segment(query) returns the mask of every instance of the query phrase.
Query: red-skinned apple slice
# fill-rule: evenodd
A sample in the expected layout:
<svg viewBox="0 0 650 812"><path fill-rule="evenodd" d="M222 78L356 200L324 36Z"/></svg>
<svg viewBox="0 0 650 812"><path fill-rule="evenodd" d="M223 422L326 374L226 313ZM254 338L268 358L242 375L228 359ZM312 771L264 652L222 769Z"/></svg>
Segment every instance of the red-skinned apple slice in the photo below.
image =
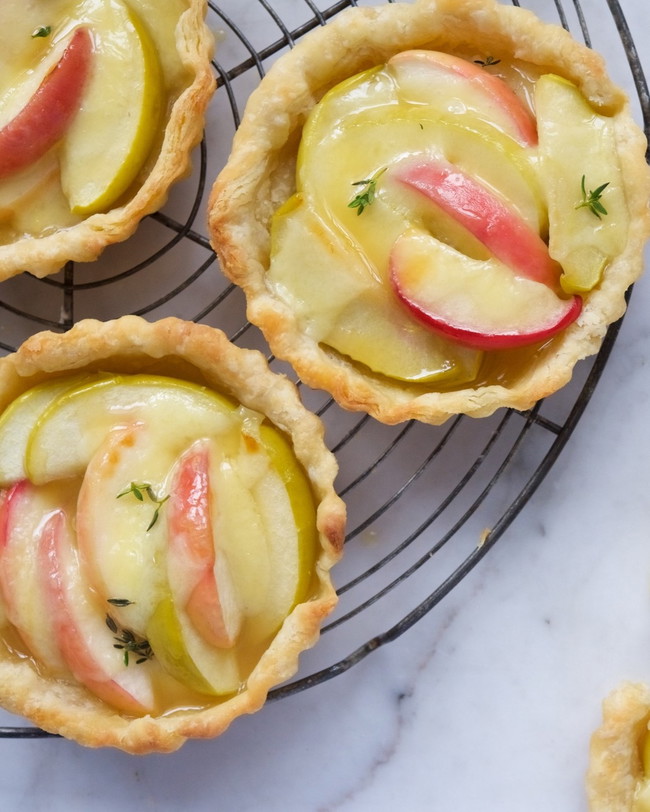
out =
<svg viewBox="0 0 650 812"><path fill-rule="evenodd" d="M545 340L571 324L581 312L582 302L580 297L561 298L548 286L515 274L498 260L475 260L464 255L427 233L413 229L404 233L394 244L390 258L390 279L396 294L415 316L435 330L462 343L484 350L508 349Z"/></svg>
<svg viewBox="0 0 650 812"><path fill-rule="evenodd" d="M78 109L91 65L93 45L90 33L87 28L78 28L74 32L69 43L58 62L20 112L0 130L0 179L26 167L35 162L60 140Z"/></svg>
<svg viewBox="0 0 650 812"><path fill-rule="evenodd" d="M438 158L432 158L425 161L410 162L396 169L395 176L400 182L425 196L446 213L456 219L496 257L518 274L551 287L557 287L561 272L560 266L550 257L547 245L542 239L522 218L489 189L454 165Z"/></svg>
<svg viewBox="0 0 650 812"><path fill-rule="evenodd" d="M412 50L399 53L389 60L388 67L394 73L401 95L409 101L417 103L431 103L438 107L444 99L451 112L465 111L501 129L524 146L535 146L537 142L536 122L530 111L504 80L491 74L478 65L456 56L436 51L424 50Z"/></svg>
<svg viewBox="0 0 650 812"><path fill-rule="evenodd" d="M185 607L188 617L205 641L222 649L234 645L240 631L243 618L232 583L227 563L215 542L211 511L213 503L210 482L210 444L206 441L197 441L183 454L176 467L168 507L168 574L172 593L180 605Z"/></svg>
<svg viewBox="0 0 650 812"><path fill-rule="evenodd" d="M51 616L55 640L67 665L77 680L97 696L113 706L126 712L140 715L153 711L154 703L151 679L146 664L136 664L132 655L130 664L126 664L122 652L114 646L113 632L105 624L105 616L92 603L87 586L82 578L65 513L60 510L53 513L43 525L38 546L39 559L43 568L42 585Z"/></svg>
<svg viewBox="0 0 650 812"><path fill-rule="evenodd" d="M157 664L179 681L203 693L222 695L235 692L241 682L233 649L216 648L205 642L189 620L185 606L191 587L195 586L193 562L174 554L178 547L169 538L169 513L175 464L189 446L185 440L189 423L180 419L170 428L174 412L165 410L162 421L116 425L108 434L88 464L79 493L77 515L77 537L82 570L94 590L103 600L124 599L129 601L128 606L112 605L111 615L118 624L146 638L152 646ZM141 492L142 500L129 491L129 482L142 484L143 491L150 486L152 496ZM206 426L193 414L195 427ZM155 410L150 408L148 414L150 421ZM113 505L107 516L106 505Z"/></svg>
<svg viewBox="0 0 650 812"><path fill-rule="evenodd" d="M40 587L40 564L37 551L38 529L44 517L56 504L56 493L49 489L38 490L27 479L22 479L3 491L0 500L0 592L8 620L13 624L30 653L46 668L56 673L67 672L66 667L54 639L51 619L47 610L43 591Z"/></svg>

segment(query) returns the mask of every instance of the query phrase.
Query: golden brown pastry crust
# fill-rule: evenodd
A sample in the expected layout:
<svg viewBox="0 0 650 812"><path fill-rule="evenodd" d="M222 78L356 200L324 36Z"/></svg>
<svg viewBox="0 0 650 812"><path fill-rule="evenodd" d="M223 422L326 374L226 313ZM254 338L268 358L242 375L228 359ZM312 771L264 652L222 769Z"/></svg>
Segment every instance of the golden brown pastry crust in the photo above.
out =
<svg viewBox="0 0 650 812"><path fill-rule="evenodd" d="M603 701L603 720L601 726L594 733L591 740L589 766L587 776L587 792L590 812L632 812L636 788L643 777L643 770L640 752L643 736L647 733L650 716L650 687L637 683L623 683Z"/></svg>
<svg viewBox="0 0 650 812"><path fill-rule="evenodd" d="M91 215L78 224L41 237L24 237L11 244L0 246L0 281L26 270L39 277L55 273L69 260L88 262L95 260L108 245L125 240L133 234L142 218L158 209L165 203L170 186L191 172L190 152L202 138L205 111L216 85L210 62L214 46L214 37L205 23L207 0L188 0L188 8L179 19L176 31L176 45L179 57L187 74L186 86L174 101L168 116L163 140L154 163L146 168L147 174L136 192L126 203L107 212Z"/></svg>
<svg viewBox="0 0 650 812"><path fill-rule="evenodd" d="M501 407L525 409L570 381L575 362L597 351L608 326L625 312L624 292L642 273L643 246L650 230L648 207L650 177L645 160L645 138L630 116L626 95L609 80L602 57L578 43L561 27L543 24L529 11L488 0L421 0L413 4L393 4L375 8L356 8L342 13L326 26L311 33L273 66L249 101L228 162L213 187L209 215L212 240L226 275L246 291L249 319L261 328L275 354L291 363L306 384L327 390L345 408L366 411L383 422L395 423L412 418L436 424L459 412L481 418ZM491 384L444 392L428 391L366 374L358 367L322 347L305 335L290 309L276 298L265 280L270 250L269 222L274 210L295 191L295 159L302 126L311 110L329 88L363 70L386 61L397 52L414 48L452 50L463 47L482 53L501 54L542 66L573 81L597 109L615 116L614 120L632 225L626 250L609 266L601 286L587 295L581 316L506 385Z"/></svg>
<svg viewBox="0 0 650 812"><path fill-rule="evenodd" d="M237 398L244 405L266 415L272 423L291 438L295 453L311 479L317 505L317 524L321 543L316 566L318 586L309 601L296 606L250 675L240 694L201 710L178 711L161 717L127 718L93 696L81 686L40 675L28 660L20 660L0 646L0 705L42 727L92 747L113 746L135 754L172 751L190 737L211 738L223 732L235 717L261 708L271 687L291 677L297 671L299 654L317 641L322 620L334 607L337 599L328 573L342 552L346 509L332 487L338 467L323 443L323 423L301 405L295 386L285 378L271 372L260 352L235 348L220 331L171 317L151 324L133 315L112 322L82 321L66 334L40 333L27 340L15 353L0 360L0 409L4 409L17 395L39 382L74 371L93 370L165 374L205 384Z"/></svg>

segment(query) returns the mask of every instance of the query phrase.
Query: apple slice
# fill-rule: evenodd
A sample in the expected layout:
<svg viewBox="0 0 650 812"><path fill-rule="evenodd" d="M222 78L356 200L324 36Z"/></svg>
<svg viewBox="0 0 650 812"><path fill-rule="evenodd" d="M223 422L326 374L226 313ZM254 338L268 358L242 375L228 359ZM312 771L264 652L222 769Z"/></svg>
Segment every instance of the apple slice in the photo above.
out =
<svg viewBox="0 0 650 812"><path fill-rule="evenodd" d="M23 210L33 204L37 205L43 192L43 187L52 184L59 184L59 168L58 157L55 151L51 149L35 162L3 179L0 185L0 221L10 221L15 217L17 212Z"/></svg>
<svg viewBox="0 0 650 812"><path fill-rule="evenodd" d="M549 217L549 253L561 264L564 272L560 282L567 292L585 292L596 286L607 263L622 251L627 241L629 218L612 119L595 111L574 84L559 76L547 74L540 77L536 84L535 97L539 121L541 170L540 177L548 201ZM608 214L598 216L586 206L581 206L583 176L587 192L607 183L601 201Z"/></svg>
<svg viewBox="0 0 650 812"><path fill-rule="evenodd" d="M140 715L153 711L155 705L151 675L147 662L137 662L139 656L137 652L126 658L123 649L116 648L116 630L107 625L105 611L93 603L93 597L82 578L73 543L73 532L63 511L59 510L50 515L42 525L38 547L39 562L42 568L42 587L53 629L54 640L64 660L76 679L95 695L116 708L131 714ZM141 641L146 650L146 641Z"/></svg>
<svg viewBox="0 0 650 812"><path fill-rule="evenodd" d="M272 226L272 242L269 281L281 300L288 302L295 316L312 337L380 374L401 380L423 382L443 381L457 384L474 378L481 360L479 353L445 340L408 317L393 297L387 285L374 275L357 247L345 244L340 234L329 228L299 196L276 212ZM400 230L395 231L393 239L398 237L404 225L400 219ZM304 267L309 267L309 274L304 273Z"/></svg>
<svg viewBox="0 0 650 812"><path fill-rule="evenodd" d="M86 0L75 12L75 17L93 30L94 43L94 71L85 93L81 108L67 132L61 149L61 183L73 212L84 216L107 209L121 197L135 180L150 152L158 130L163 101L161 73L156 50L144 25L123 0Z"/></svg>
<svg viewBox="0 0 650 812"><path fill-rule="evenodd" d="M433 158L424 161L408 162L396 169L395 175L400 182L422 194L459 222L487 248L497 258L516 272L550 287L556 287L561 271L559 266L550 256L547 246L538 234L515 212L490 190L455 166L443 160Z"/></svg>
<svg viewBox="0 0 650 812"><path fill-rule="evenodd" d="M295 605L307 599L314 573L318 534L314 496L306 474L299 463L287 439L275 428L262 424L260 428L260 440L263 454L269 458L270 469L258 482L254 493L262 519L265 524L268 541L268 554L272 585L263 610L252 617L250 624L258 638L276 632Z"/></svg>
<svg viewBox="0 0 650 812"><path fill-rule="evenodd" d="M237 644L250 646L267 639L276 632L296 604L307 597L314 573L314 559L317 542L314 500L309 483L286 440L273 427L262 425L259 430L245 436L238 454L223 455L216 443L208 439L197 442L182 455L175 468L167 514L169 533L167 566L172 602L184 635L188 632L188 622L204 641L217 646ZM193 658L198 671L206 675L198 659ZM170 612L169 606L160 611Z"/></svg>
<svg viewBox="0 0 650 812"><path fill-rule="evenodd" d="M210 480L212 487L212 512L214 542L220 555L227 561L230 578L236 590L237 601L243 615L248 618L264 611L275 574L271 570L267 529L250 486L251 481L265 475L268 468L268 459L261 460L263 468L259 469L259 454L255 455L257 466L250 459L252 452L251 445L256 448L257 444L253 438L246 438L241 451L247 459L242 460L240 455L226 457L213 452L210 467Z"/></svg>
<svg viewBox="0 0 650 812"><path fill-rule="evenodd" d="M219 695L236 691L241 681L234 653L213 649L193 627L185 609L185 594L178 601L169 582L180 592L195 563L182 558L183 540L171 540L168 532L172 474L178 451L175 430L179 430L182 443L186 441L182 417L177 412L174 424L170 412L164 422L119 425L110 431L88 464L79 493L77 513L77 537L82 568L96 594L104 601L117 601L110 613L120 625L127 627L148 640L158 662L167 673L192 689L205 693ZM129 492L132 482L141 486L140 498ZM169 550L176 550L173 567L166 564ZM149 484L158 501L152 501L145 486ZM189 516L186 525L193 524Z"/></svg>
<svg viewBox="0 0 650 812"><path fill-rule="evenodd" d="M474 118L509 135L524 146L534 146L538 143L534 116L524 103L502 79L487 72L480 66L456 56L436 51L424 50L411 50L396 54L388 62L388 67L392 72L398 85L400 98L411 103L429 105L442 111Z"/></svg>
<svg viewBox="0 0 650 812"><path fill-rule="evenodd" d="M71 389L52 401L39 418L28 440L25 458L25 466L30 479L38 484L56 479L83 475L88 463L103 441L107 433L116 425L129 425L146 418L147 424L161 426L168 436L168 446L172 439L179 454L191 441L203 435L234 436L239 424L232 401L201 386L159 376L143 375L105 377ZM75 437L74 443L69 442L69 437Z"/></svg>
<svg viewBox="0 0 650 812"><path fill-rule="evenodd" d="M581 311L582 301L579 296L561 298L548 286L515 274L498 260L479 261L469 258L424 232L409 230L396 241L390 258L391 280L397 295L413 314L434 329L460 342L486 350L513 348L547 339L573 322Z"/></svg>
<svg viewBox="0 0 650 812"><path fill-rule="evenodd" d="M0 592L8 620L13 624L31 654L46 668L55 673L67 673L67 668L54 638L52 620L41 584L41 562L38 552L39 534L44 518L58 509L63 495L57 488L38 489L26 480L20 480L0 494Z"/></svg>
<svg viewBox="0 0 650 812"><path fill-rule="evenodd" d="M494 128L483 127L471 118L441 110L439 100L433 96L432 104L407 102L399 99L397 85L388 68L380 67L363 73L332 88L314 109L303 129L297 163L297 188L323 217L332 216L356 237L367 221L380 219L370 246L379 243L376 254L381 256L386 219L375 203L362 218L347 207L349 200L343 192L346 183L372 177L377 172L408 156L437 155L457 164L464 171L500 193L537 231L546 227L547 217L537 178L536 154ZM393 208L400 207L400 199L394 200L396 189L387 172L378 186L379 198ZM420 214L412 202L398 214L412 220ZM337 165L337 173L328 171L332 165ZM356 193L349 184L350 195Z"/></svg>
<svg viewBox="0 0 650 812"><path fill-rule="evenodd" d="M88 78L92 61L92 39L86 27L76 29L56 66L46 77L18 115L0 129L0 179L27 167L38 160L59 141L70 126L79 109L80 103Z"/></svg>
<svg viewBox="0 0 650 812"><path fill-rule="evenodd" d="M78 386L87 376L80 375L58 380L52 380L32 387L13 401L0 416L0 486L5 487L26 477L25 462L25 455L28 439L38 420L50 403L62 393Z"/></svg>
<svg viewBox="0 0 650 812"><path fill-rule="evenodd" d="M239 602L247 620L241 634L244 643L250 645L267 639L278 630L295 605L307 597L314 573L314 559L317 542L314 500L309 483L288 442L275 428L262 424L256 432L245 436L241 452L236 456L220 458L214 454L211 472L218 509L214 511L215 543L227 561Z"/></svg>
<svg viewBox="0 0 650 812"><path fill-rule="evenodd" d="M466 229L460 241L454 231L461 231L455 219L436 214L428 201L408 193L393 177L394 168L405 161L438 159L453 162L459 169L498 196L537 232L547 228L547 212L529 153L511 140L495 132L489 135L440 117L426 107L398 105L390 109L380 108L342 123L333 132L311 131L303 136L297 168L297 188L324 219L328 218L363 245L373 263L381 269L386 263L392 231L402 227L405 218L414 224L435 219L435 228L442 238L462 250L469 237ZM359 217L356 209L348 207L350 200L359 190L351 184L354 179L370 178L380 173L374 203ZM327 170L333 165L337 165L337 174Z"/></svg>
<svg viewBox="0 0 650 812"><path fill-rule="evenodd" d="M151 524L156 510L160 512L166 507L152 501L147 492L146 485L162 499L165 478L174 461L174 453L166 450L161 432L154 432L143 424L133 423L111 429L88 464L79 490L76 518L77 543L84 576L102 600L129 600L128 608L117 606L111 611L118 622L145 636L149 618L162 595L168 592L167 581L163 563L166 545L165 522L161 519ZM131 482L140 483L140 499L130 490Z"/></svg>
<svg viewBox="0 0 650 812"><path fill-rule="evenodd" d="M193 690L206 695L223 696L234 694L242 687L243 680L235 653L232 649L219 649L208 645L194 628L184 611L175 604L170 595L161 599L150 619L147 630L147 637L155 653L156 659L165 671L180 683Z"/></svg>
<svg viewBox="0 0 650 812"><path fill-rule="evenodd" d="M218 452L208 440L198 440L182 455L175 467L167 511L168 525L167 569L171 592L177 604L184 607L189 619L202 637L210 644L222 648L233 647L241 630L243 617L226 558L223 554L219 538L215 536L212 511L233 510L231 505L221 504L221 494L213 491L210 474L211 458Z"/></svg>

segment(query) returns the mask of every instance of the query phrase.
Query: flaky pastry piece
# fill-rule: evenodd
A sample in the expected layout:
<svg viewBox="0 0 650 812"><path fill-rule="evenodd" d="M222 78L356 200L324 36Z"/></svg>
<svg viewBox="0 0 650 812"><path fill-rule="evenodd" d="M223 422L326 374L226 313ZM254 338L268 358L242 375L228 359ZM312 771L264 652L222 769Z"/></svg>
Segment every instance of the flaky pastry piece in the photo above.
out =
<svg viewBox="0 0 650 812"><path fill-rule="evenodd" d="M92 64L97 46L95 38L108 42L107 54L112 46L106 31L94 28L130 15L131 25L141 38L149 85L140 114L133 90L133 111L124 111L119 127L126 128L126 121L141 114L139 140L143 131L154 124L146 154L138 157L137 173L122 193L110 191L108 202L76 211L59 189L57 162L68 137L68 130L40 161L46 164L36 200L30 188L15 208L10 194L6 203L2 190L4 179L0 179L0 280L27 271L39 277L55 273L68 261L88 262L96 260L108 245L128 239L144 217L163 207L171 186L191 172L191 152L202 138L205 110L216 88L211 63L215 39L206 22L207 0L173 0L162 7L150 0L130 2L76 3L71 0L59 0L48 9L47 20L54 24L30 36L28 32L43 20L32 11L19 22L27 31L16 32L13 17L8 35L19 41L39 43L56 50L56 40L68 38L70 26L88 27L94 42L90 68L91 78L86 80L80 103L85 106L87 88L102 81L130 87L125 75L106 76L106 66ZM67 163L77 164L89 179L105 156L96 157L84 170L84 156L69 154ZM94 104L104 96L107 105L113 104L109 92L93 86ZM143 145L134 143L126 160L134 162ZM96 132L86 132L89 142L100 142ZM126 185L121 176L110 188ZM32 137L27 129L21 138L26 143ZM127 57L131 46L120 45ZM12 13L20 17L24 5ZM23 172L29 181L30 165ZM83 132L75 140L83 142Z"/></svg>
<svg viewBox="0 0 650 812"><path fill-rule="evenodd" d="M205 681L187 661L187 652L178 648L180 631L168 612L157 625L156 637L170 641L174 650L168 655L161 649L157 655L152 637L149 642L127 632L124 638L123 627L129 622L120 620L120 612L139 612L148 599L145 589L140 600L127 600L135 595L109 594L109 605L104 604L109 631L107 651L100 656L109 656L112 642L125 652L125 668L118 662L118 671L126 689L135 697L140 676L161 665L180 681L162 682L165 700L159 712L126 712L116 706L124 702L124 690L115 691L115 684L109 679L109 694L106 694L106 678L98 683L99 654L75 648L79 637L69 619L79 610L79 600L68 607L68 615L59 613L65 598L58 592L59 575L51 572L45 577L46 608L57 618L52 633L44 639L32 616L40 599L34 594L32 608L12 592L32 565L29 554L24 560L19 572L10 570L12 537L18 545L25 543L21 531L9 537L9 547L0 555L0 586L6 600L0 601L4 623L0 634L0 705L31 720L36 725L91 747L112 746L134 754L175 750L188 738L211 738L223 732L237 716L257 711L264 704L269 689L293 675L298 667L298 655L316 642L323 619L335 607L336 596L328 573L341 554L344 536L345 510L332 485L338 468L323 442L323 424L301 405L296 389L289 380L270 371L261 353L235 348L220 331L171 317L151 324L138 317L128 316L106 323L88 320L80 322L66 334L36 333L13 354L0 360L0 408L4 410L26 391L64 381L94 380L94 392L108 377L118 375L117 384L126 379L126 388L121 391L133 390L133 380L138 386L160 381L163 399L178 392L183 396L205 389L208 398L227 398L239 409L247 433L243 439L247 460L237 471L255 483L255 469L250 467L261 444L277 451L280 448L280 458L274 474L285 470L289 494L296 493L296 469L284 465L287 460L276 440L269 447L266 425L283 436L303 471L311 495L309 501L301 498L295 517L302 515L302 525L313 527L310 544L314 547L301 552L300 567L310 571L301 576L301 595L276 633L266 627L262 644L243 654L237 642L233 650L230 640L216 662L225 664L215 670L204 643L196 648L196 634L191 639L181 632L186 642L194 640L192 652L200 651L213 683L225 679L226 689L204 694ZM192 572L198 561L187 561L187 556L201 555L201 520L193 525L199 506L195 463L200 457L189 448L193 466L174 480L168 494L154 494L151 485L137 478L126 494L117 495L112 485L103 495L98 488L95 497L90 494L89 511L82 508L84 484L76 502L77 555L82 562L86 550L101 547L106 526L118 528L118 535L104 543L104 554L90 563L92 572L103 572L109 582L120 583L130 562L106 570L115 547L125 542L119 534L120 525L124 529L125 525L112 524L119 511L145 511L125 536L142 535L143 542L155 546L155 532L171 533L174 523L181 526L180 545L166 553L152 553L148 570L131 580L131 589L139 588L151 578L160 557L170 556L170 579L174 576L173 570ZM142 446L137 452L138 432L145 430L157 407L156 403L140 408L135 422L123 415L126 425L114 427L105 460L98 459L110 481L112 466L126 459L129 479L137 476L142 459L160 459L159 448ZM7 617L27 617L26 628L47 653L53 638L61 650L55 651L55 660L62 652L71 670L51 671L25 650ZM12 500L18 505L39 505L54 486L57 500L75 479L61 480L63 484L28 485L21 493L36 495L36 502L23 499L19 493L23 483L2 491L2 509L12 528ZM213 454L237 447L239 441L228 428L231 412L225 412L217 400L216 426L226 426L225 434L204 438L200 444L213 443ZM228 504L219 503L218 515L209 521L227 522L215 535L216 545L228 526L236 528L245 521L246 540L257 533L254 520L245 515L231 517L231 524L227 524ZM182 430L183 414L174 405L157 436L161 447ZM179 510L174 506L174 493L190 472L195 486ZM189 599L181 592L172 593L177 611ZM83 523L91 523L90 547L82 539ZM102 420L99 409L88 421L89 430ZM183 534L194 534L195 541L184 548ZM60 460L55 454L42 462L58 466ZM246 599L254 602L260 598L258 586ZM75 436L74 449L83 445L83 437ZM259 633L255 625L239 635ZM31 577L43 586L37 568ZM108 633L101 618L99 636ZM102 588L93 586L84 601ZM50 563L58 555L56 548L50 550ZM90 467L82 474L86 482L90 478ZM226 467L238 464L236 454ZM253 567L259 567L260 561L254 556ZM266 573L272 579L279 577L277 573ZM135 441L136 456L130 456ZM166 389L170 377L175 383ZM47 544L46 532L40 539ZM202 391L195 395L202 402ZM273 591L268 593L273 606ZM313 500L313 508L304 507Z"/></svg>
<svg viewBox="0 0 650 812"><path fill-rule="evenodd" d="M626 95L607 78L604 60L557 26L544 24L529 11L488 0L422 0L414 3L350 9L307 36L276 62L250 98L228 162L213 186L209 215L212 240L225 274L246 292L249 320L261 328L276 356L289 361L306 384L328 391L345 408L364 411L389 424L414 418L437 425L457 413L478 417L489 415L502 406L525 409L570 381L575 362L597 351L608 326L625 312L624 293L642 271L643 246L650 229L648 212L649 174L645 159L645 138L630 116ZM369 363L354 363L354 352L337 351L309 326L280 281L275 285L269 272L274 262L280 275L284 268L274 256L273 219L289 221L296 195L296 163L303 128L314 107L338 84L414 48L459 55L492 71L498 62L525 65L539 73L550 73L573 82L596 111L612 118L630 224L624 247L610 260L598 285L582 295L582 311L575 321L550 340L525 349L488 351L475 379L439 384L378 374ZM372 176L341 177L341 190L354 188L360 193L355 202L361 223L379 208L371 199L375 184L378 196L391 170L380 164ZM304 243L301 275L294 275L309 293L309 240ZM357 345L363 317L340 338L342 347ZM319 179L324 187L337 174L337 164L325 160ZM331 249L344 266L343 249L333 240ZM325 302L330 298L326 280L319 289ZM318 162L318 147L311 144L314 164ZM332 297L337 291L332 275ZM579 175L575 185L579 202Z"/></svg>
<svg viewBox="0 0 650 812"><path fill-rule="evenodd" d="M650 690L646 684L627 682L616 688L603 702L602 723L591 737L589 764L586 783L590 812L642 812L649 808L648 777L644 764L644 749L647 754L648 729L650 718ZM645 805L641 799L645 794Z"/></svg>

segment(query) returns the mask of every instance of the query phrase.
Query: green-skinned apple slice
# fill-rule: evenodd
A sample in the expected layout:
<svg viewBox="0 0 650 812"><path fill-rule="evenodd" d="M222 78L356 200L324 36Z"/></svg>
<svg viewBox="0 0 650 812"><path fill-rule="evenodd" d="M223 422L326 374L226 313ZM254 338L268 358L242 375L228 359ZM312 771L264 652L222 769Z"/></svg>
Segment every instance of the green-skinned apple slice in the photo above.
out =
<svg viewBox="0 0 650 812"><path fill-rule="evenodd" d="M41 415L29 437L26 450L25 465L30 479L37 484L57 479L82 475L91 458L100 446L107 432L117 424L129 424L145 418L149 424L176 426L171 436L179 451L191 441L204 434L227 435L238 422L234 415L234 406L231 401L215 392L194 384L154 375L112 376L77 387L62 394L52 402ZM75 443L69 443L69 437L75 437ZM178 415L184 415L180 422Z"/></svg>
<svg viewBox="0 0 650 812"><path fill-rule="evenodd" d="M207 644L194 628L184 611L175 604L170 595L161 599L156 607L149 622L147 630L147 638L159 663L166 672L180 683L197 692L208 695L222 696L236 693L241 688L242 680L236 656L233 650L218 649Z"/></svg>
<svg viewBox="0 0 650 812"><path fill-rule="evenodd" d="M317 543L316 513L314 499L307 476L296 459L288 442L281 433L271 426L262 424L259 433L259 451L251 452L252 460L240 459L239 476L244 481L252 466L260 471L252 488L252 494L261 519L262 529L267 542L267 588L260 583L256 610L251 607L248 627L250 639L261 640L276 632L296 604L306 599L313 576ZM244 578L244 561L237 561L237 571L233 563L233 574L240 584ZM236 562L231 546L230 561Z"/></svg>
<svg viewBox="0 0 650 812"><path fill-rule="evenodd" d="M126 2L119 0L86 0L75 12L75 17L92 30L94 43L94 71L86 89L81 107L62 143L61 158L61 182L72 211L83 216L108 209L123 195L135 180L149 154L158 131L162 104L162 79L156 50L145 27Z"/></svg>
<svg viewBox="0 0 650 812"><path fill-rule="evenodd" d="M424 232L409 230L395 243L391 256L391 281L398 297L414 315L435 330L460 342L484 349L504 349L522 346L547 339L572 323L580 313L582 301L579 295L561 299L551 287L516 274L497 260L478 261L464 255Z"/></svg>
<svg viewBox="0 0 650 812"><path fill-rule="evenodd" d="M342 124L333 132L327 134L313 128L304 132L299 154L297 174L298 188L323 218L331 218L354 239L360 242L378 268L384 268L393 232L407 219L413 223L428 223L446 241L467 252L468 235L466 229L461 237L455 220L434 215L433 208L413 195L406 195L404 189L394 179L396 167L412 161L453 161L457 168L505 202L536 232L547 229L547 217L536 174L525 150L512 141L495 133L490 136L448 119L437 118L428 108L399 106L389 109L381 108ZM379 175L374 204L360 218L349 203L358 190L352 181ZM337 166L337 174L327 170L333 165Z"/></svg>
<svg viewBox="0 0 650 812"><path fill-rule="evenodd" d="M395 88L385 69L375 69L338 85L327 93L314 110L303 129L297 164L297 187L323 217L332 217L370 250L374 261L385 263L388 252L383 250L392 229L391 220L407 218L414 222L432 215L422 214L413 200L404 202L398 186L390 183L390 173L383 174L377 189L382 206L374 205L359 218L355 209L348 208L349 199L359 190L351 184L413 156L445 158L501 195L537 231L547 228L546 209L540 190L530 151L496 129L482 127L480 121L456 116L425 104L410 104L398 101ZM373 238L368 238L368 220L373 220ZM442 238L453 244L453 235L444 234ZM337 166L336 174L328 170L333 164Z"/></svg>
<svg viewBox="0 0 650 812"><path fill-rule="evenodd" d="M304 599L313 575L318 541L318 532L316 524L316 505L312 490L306 473L298 462L288 441L279 431L263 423L260 427L260 440L264 452L269 458L273 471L278 474L288 495L294 522L298 535L297 541L298 553L298 577L293 596L294 603Z"/></svg>
<svg viewBox="0 0 650 812"><path fill-rule="evenodd" d="M477 119L506 133L524 146L535 146L537 142L535 119L525 104L503 80L486 72L482 67L456 56L432 50L412 50L398 53L388 61L388 68L392 71L399 89L400 98L413 103L430 105L440 110Z"/></svg>
<svg viewBox="0 0 650 812"><path fill-rule="evenodd" d="M74 118L78 112L82 96L87 84L93 58L92 40L87 27L76 28L56 66L47 74L38 88L18 114L0 129L0 179L25 168L37 161L56 144L69 129Z"/></svg>
<svg viewBox="0 0 650 812"><path fill-rule="evenodd" d="M567 292L586 292L598 284L603 270L611 259L620 253L627 241L629 214L624 193L613 119L595 111L574 84L555 74L545 74L536 82L535 99L539 122L540 178L548 202L549 216L549 249L552 256L561 264L564 272L560 282ZM607 214L596 213L588 206L580 205L583 201L583 184L587 194L607 183L600 201Z"/></svg>
<svg viewBox="0 0 650 812"><path fill-rule="evenodd" d="M11 403L0 416L0 486L5 487L26 477L25 456L28 439L38 420L49 404L61 394L80 385L83 380L89 380L90 376L79 375L59 380L51 380L30 388Z"/></svg>

